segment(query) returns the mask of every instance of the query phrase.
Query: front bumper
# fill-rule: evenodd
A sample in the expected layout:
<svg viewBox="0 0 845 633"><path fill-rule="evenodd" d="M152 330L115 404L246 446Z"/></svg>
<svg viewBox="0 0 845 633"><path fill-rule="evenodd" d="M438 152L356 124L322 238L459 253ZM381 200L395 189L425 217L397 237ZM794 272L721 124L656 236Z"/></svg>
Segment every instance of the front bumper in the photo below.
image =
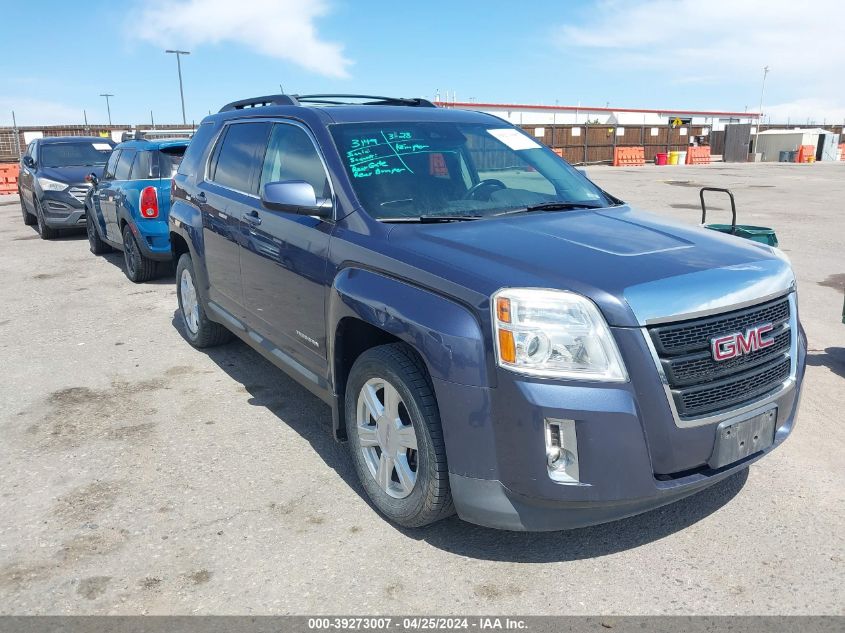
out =
<svg viewBox="0 0 845 633"><path fill-rule="evenodd" d="M469 387L440 380L434 380L446 442L452 493L458 515L464 520L494 528L537 531L575 528L615 520L653 509L695 493L733 475L781 444L794 427L805 363L806 342L802 333L798 338L797 375L796 385L765 405L778 407L774 444L764 450L715 471L706 465L715 444L717 423L687 428L677 427L641 332L636 329L620 329L615 334L632 379L630 383L614 385L533 380L500 369L496 388ZM545 454L545 419L575 420L580 484L555 483L548 475Z"/></svg>
<svg viewBox="0 0 845 633"><path fill-rule="evenodd" d="M65 228L83 228L85 224L84 202L77 199L66 191L43 191L40 198L40 202L45 222L48 227L60 229Z"/></svg>

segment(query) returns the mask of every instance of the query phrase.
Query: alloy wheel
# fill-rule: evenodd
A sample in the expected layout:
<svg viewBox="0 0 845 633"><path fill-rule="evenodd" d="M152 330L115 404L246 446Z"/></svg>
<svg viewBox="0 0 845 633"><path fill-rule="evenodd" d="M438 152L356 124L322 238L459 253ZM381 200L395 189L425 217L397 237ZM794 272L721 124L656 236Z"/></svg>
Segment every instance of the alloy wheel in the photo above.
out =
<svg viewBox="0 0 845 633"><path fill-rule="evenodd" d="M376 377L369 380L364 384L358 396L357 417L357 441L368 469L378 485L389 496L399 499L407 497L413 491L417 478L417 437L408 410L397 389L385 379Z"/></svg>
<svg viewBox="0 0 845 633"><path fill-rule="evenodd" d="M182 271L180 279L179 286L182 314L186 325L192 334L197 334L199 327L199 305L195 288L190 272L186 269Z"/></svg>

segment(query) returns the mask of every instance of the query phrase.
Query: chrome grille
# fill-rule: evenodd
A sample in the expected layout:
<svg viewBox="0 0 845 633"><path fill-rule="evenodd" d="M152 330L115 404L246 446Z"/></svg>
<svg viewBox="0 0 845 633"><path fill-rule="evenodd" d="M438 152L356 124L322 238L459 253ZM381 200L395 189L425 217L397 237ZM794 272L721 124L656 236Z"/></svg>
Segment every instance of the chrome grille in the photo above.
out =
<svg viewBox="0 0 845 633"><path fill-rule="evenodd" d="M652 327L648 329L662 368L677 415L682 420L718 413L742 404L750 403L777 389L790 376L791 364L790 353L793 333L790 326L790 300L785 297L759 305L715 316ZM711 339L724 335L740 332L770 322L775 328L770 336L774 345L724 361L716 361L712 358Z"/></svg>
<svg viewBox="0 0 845 633"><path fill-rule="evenodd" d="M90 186L84 185L79 186L72 186L66 191L79 202L84 202L85 199L90 188Z"/></svg>
<svg viewBox="0 0 845 633"><path fill-rule="evenodd" d="M744 331L750 327L763 323L777 324L786 322L789 318L789 300L785 298L759 306L729 314L654 328L651 331L659 354L675 354L709 347L710 338L728 333Z"/></svg>

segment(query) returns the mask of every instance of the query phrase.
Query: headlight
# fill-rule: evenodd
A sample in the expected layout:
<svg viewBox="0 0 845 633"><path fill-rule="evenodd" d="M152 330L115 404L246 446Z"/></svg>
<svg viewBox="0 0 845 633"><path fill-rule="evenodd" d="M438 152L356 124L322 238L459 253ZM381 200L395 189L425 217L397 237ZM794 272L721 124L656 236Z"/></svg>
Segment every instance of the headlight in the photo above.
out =
<svg viewBox="0 0 845 633"><path fill-rule="evenodd" d="M500 366L525 374L572 379L622 382L628 379L619 351L604 319L593 302L583 296L567 291L524 288L499 290L492 299L497 359Z"/></svg>
<svg viewBox="0 0 845 633"><path fill-rule="evenodd" d="M42 190L49 191L62 191L69 187L67 184L56 181L43 177L39 177L37 180Z"/></svg>

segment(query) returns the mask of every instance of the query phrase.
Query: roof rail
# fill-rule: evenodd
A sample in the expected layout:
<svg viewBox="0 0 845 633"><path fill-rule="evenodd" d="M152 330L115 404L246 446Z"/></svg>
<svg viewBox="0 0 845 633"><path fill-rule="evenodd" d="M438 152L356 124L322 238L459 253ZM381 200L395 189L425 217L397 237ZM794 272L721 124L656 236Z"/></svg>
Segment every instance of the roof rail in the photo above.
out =
<svg viewBox="0 0 845 633"><path fill-rule="evenodd" d="M232 102L222 107L219 112L225 112L249 108L273 105L297 105L298 103L295 96L280 94L270 95L250 98Z"/></svg>
<svg viewBox="0 0 845 633"><path fill-rule="evenodd" d="M349 104L348 99L360 99L367 100L357 105L401 105L415 107L436 107L433 103L428 100L421 98L403 98L371 95L349 94L313 94L309 95L293 95L299 102L335 105Z"/></svg>
<svg viewBox="0 0 845 633"><path fill-rule="evenodd" d="M237 110L274 105L297 105L304 103L330 105L344 105L355 104L348 99L363 100L356 105L395 105L415 107L438 107L430 101L422 98L404 98L368 95L350 94L324 94L294 95L279 94L251 98L237 101L227 104L221 108L219 112L227 112Z"/></svg>

